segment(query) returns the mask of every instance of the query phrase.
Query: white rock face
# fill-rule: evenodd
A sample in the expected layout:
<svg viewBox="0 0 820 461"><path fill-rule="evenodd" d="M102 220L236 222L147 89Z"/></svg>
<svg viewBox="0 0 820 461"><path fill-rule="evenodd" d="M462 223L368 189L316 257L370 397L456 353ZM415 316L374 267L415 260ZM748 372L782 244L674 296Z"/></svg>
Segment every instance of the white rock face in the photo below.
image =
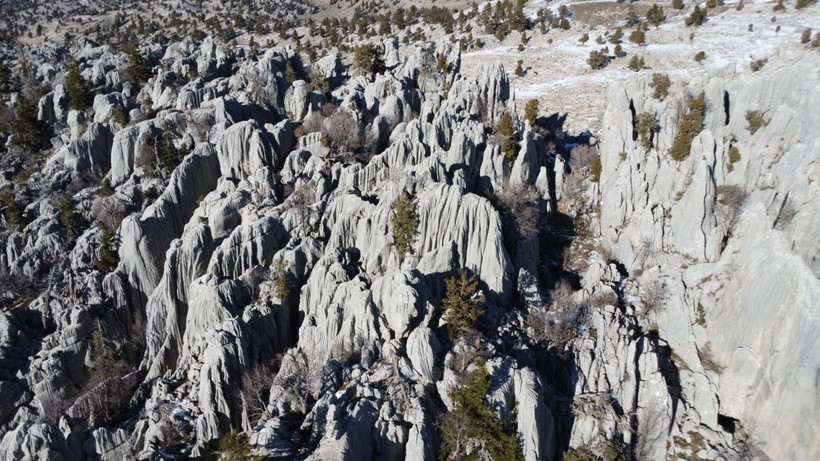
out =
<svg viewBox="0 0 820 461"><path fill-rule="evenodd" d="M707 108L704 130L694 139L689 157L679 164L668 156L684 108L681 92L671 92L666 101L655 101L644 79L611 92L602 135L601 227L604 240L630 270L658 265L675 280L683 277L685 285L674 284L668 308L659 321L660 334L693 370L680 373L688 418L717 430L715 413L738 419L756 446L772 459L817 458L818 448L810 442L818 405L813 377L820 368L816 330L820 324L820 314L813 308L820 297L817 232L820 191L814 178L820 144L811 129L820 122L816 109L820 96L814 89L820 84L811 60L800 54L773 59L761 72L737 74L727 71L689 82L673 81L672 89L684 85L689 94L705 93ZM655 115L661 128L648 152L633 139L630 108ZM750 110L764 113L768 123L752 135L746 119ZM748 198L727 206L726 185L748 193ZM707 355L721 367L717 372L699 370ZM729 148L736 148L740 155L737 161L730 160ZM775 417L774 408L789 414L788 418ZM692 427L678 415L682 427ZM652 384L642 376L642 386Z"/></svg>
<svg viewBox="0 0 820 461"><path fill-rule="evenodd" d="M132 216L123 221L120 233L122 242L119 251L122 263L121 267L131 285L137 292L134 299L141 305L140 294L145 297L154 290L160 281L165 260L165 254L172 240L182 235L185 223L193 214L199 197L203 197L216 186L217 172L216 168L217 158L211 145L203 144L183 160L172 175L168 186L156 202L145 210L141 217Z"/></svg>

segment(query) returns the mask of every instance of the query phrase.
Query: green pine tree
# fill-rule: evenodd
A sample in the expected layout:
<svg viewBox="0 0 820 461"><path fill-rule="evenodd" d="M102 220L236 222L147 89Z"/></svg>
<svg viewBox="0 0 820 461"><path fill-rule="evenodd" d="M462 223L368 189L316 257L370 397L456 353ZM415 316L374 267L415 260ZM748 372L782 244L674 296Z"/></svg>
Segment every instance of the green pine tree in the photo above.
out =
<svg viewBox="0 0 820 461"><path fill-rule="evenodd" d="M89 82L83 78L80 72L79 66L76 60L71 58L68 64L68 69L65 80L66 91L69 99L69 108L77 110L84 110L90 106L92 101L90 95L91 88Z"/></svg>
<svg viewBox="0 0 820 461"><path fill-rule="evenodd" d="M464 459L468 457L467 444L471 445L470 459L485 459L475 451L480 451L495 461L523 461L524 458L516 436L514 426L505 422L498 418L492 408L485 400L489 389L489 376L483 359L479 359L474 370L470 373L462 384L454 389L452 396L454 407L453 411L445 417L442 426L442 451L443 459ZM457 428L451 424L456 421L462 422Z"/></svg>
<svg viewBox="0 0 820 461"><path fill-rule="evenodd" d="M475 323L481 314L478 305L484 299L478 288L478 279L474 276L468 276L465 271L461 270L458 276L454 276L445 280L446 292L442 304L443 316L447 324L448 335L452 341L458 340L473 330Z"/></svg>
<svg viewBox="0 0 820 461"><path fill-rule="evenodd" d="M405 256L411 249L412 244L418 231L419 222L412 196L405 192L399 197L394 206L394 213L392 219L394 245L401 256Z"/></svg>
<svg viewBox="0 0 820 461"><path fill-rule="evenodd" d="M117 250L116 232L107 225L100 223L101 239L97 259L97 269L104 273L109 273L115 270L119 262L119 256Z"/></svg>
<svg viewBox="0 0 820 461"><path fill-rule="evenodd" d="M697 97L690 98L687 104L688 110L683 116L680 121L677 134L673 142L673 146L670 152L672 158L677 161L683 161L689 156L693 139L703 130L705 113L706 109L705 104L705 95L702 91Z"/></svg>

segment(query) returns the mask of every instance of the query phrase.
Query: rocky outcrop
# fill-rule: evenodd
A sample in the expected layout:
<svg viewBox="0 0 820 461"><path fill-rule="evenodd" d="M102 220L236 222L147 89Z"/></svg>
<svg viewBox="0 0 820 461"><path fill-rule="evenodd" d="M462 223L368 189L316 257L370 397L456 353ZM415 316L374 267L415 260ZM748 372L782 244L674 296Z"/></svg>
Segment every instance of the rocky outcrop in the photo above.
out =
<svg viewBox="0 0 820 461"><path fill-rule="evenodd" d="M816 457L817 453L810 443L813 413L817 405L811 377L820 365L808 352L818 347L815 334L820 318L811 308L820 294L817 257L820 240L809 228L816 228L820 193L812 176L817 158L809 153L820 148L810 131L817 122L817 76L809 71L813 64L800 56L775 58L762 72L737 74L728 70L687 82L673 80L670 96L663 101L653 100L645 79L612 91L602 133L601 226L604 242L631 271L658 266L673 279L683 277L684 285L672 284L668 308L658 321L659 333L681 357L681 378L687 418L675 417L683 431L694 430L713 440L721 438L695 428L684 420L694 421L720 432L714 413L738 422L754 444L772 459ZM679 163L668 156L684 106L684 96L704 92L707 107L703 130L694 139L688 157ZM635 114L652 113L661 128L653 135L654 148L642 148L633 127ZM746 115L756 110L769 123L752 132ZM789 409L790 418L773 418L767 408Z"/></svg>

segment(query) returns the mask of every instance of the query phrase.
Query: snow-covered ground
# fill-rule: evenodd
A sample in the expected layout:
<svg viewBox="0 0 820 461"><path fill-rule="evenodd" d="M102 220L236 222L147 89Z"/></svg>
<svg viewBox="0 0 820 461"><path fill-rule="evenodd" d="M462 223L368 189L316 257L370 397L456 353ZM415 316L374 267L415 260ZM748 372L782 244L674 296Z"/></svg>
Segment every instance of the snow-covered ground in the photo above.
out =
<svg viewBox="0 0 820 461"><path fill-rule="evenodd" d="M490 36L481 36L476 29L473 34L487 43L484 48L462 54L462 66L465 70L493 59L502 62L509 73L518 108L522 111L525 99L538 98L543 115L567 114L566 128L577 133L586 129L598 130L604 110L607 90L628 78L648 78L654 72L665 72L675 79L689 79L715 68L733 67L737 71L747 70L752 61L767 58L779 53L789 53L806 46L800 43L801 34L807 28L820 33L820 6L816 4L796 11L793 0L785 1L786 11L774 12L775 1L745 1L745 7L738 12L736 2L729 2L724 6L708 10L708 21L700 27L686 27L684 21L695 5L688 1L685 10L673 10L668 2L660 2L667 15L667 22L656 28L651 26L646 33L646 44L640 46L627 41L632 28L623 28L624 36L621 45L627 57L613 60L604 70L591 70L586 61L590 52L608 45L611 55L615 45L609 43L598 45L594 40L600 35L605 38L612 29L584 22L577 17L571 19L571 30L551 30L545 35L535 30L527 32L529 42L522 53L517 50L521 35L513 33L501 44ZM536 0L529 2L526 11L532 18L541 6L556 11L564 3L572 10L573 5L593 2L550 2ZM647 68L637 73L627 68L632 55L643 57ZM605 13L608 7L619 11L625 6L612 2L596 2ZM519 78L513 74L518 60L522 60L527 73ZM639 13L649 7L650 2L637 2L630 5ZM693 56L703 50L707 57L700 65L694 61ZM625 21L618 12L613 12L614 24L624 25ZM578 40L586 32L590 38L584 46Z"/></svg>

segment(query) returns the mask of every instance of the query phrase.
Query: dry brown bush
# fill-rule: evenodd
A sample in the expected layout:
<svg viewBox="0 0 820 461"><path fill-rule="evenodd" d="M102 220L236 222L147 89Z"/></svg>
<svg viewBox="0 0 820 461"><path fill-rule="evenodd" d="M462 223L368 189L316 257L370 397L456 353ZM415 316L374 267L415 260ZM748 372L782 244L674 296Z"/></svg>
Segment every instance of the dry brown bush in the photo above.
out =
<svg viewBox="0 0 820 461"><path fill-rule="evenodd" d="M665 302L668 291L666 285L660 280L654 279L643 286L641 292L640 299L643 306L643 312L645 316L655 316L661 313L665 308Z"/></svg>
<svg viewBox="0 0 820 461"><path fill-rule="evenodd" d="M249 421L254 424L263 418L267 412L267 406L273 375L268 367L257 363L251 370L246 370L242 377L242 383L240 393L241 398L246 407Z"/></svg>
<svg viewBox="0 0 820 461"><path fill-rule="evenodd" d="M363 130L356 117L353 113L347 110L335 110L324 122L324 132L327 136L332 148L344 152L351 151L355 151L361 147L363 136Z"/></svg>
<svg viewBox="0 0 820 461"><path fill-rule="evenodd" d="M594 157L599 155L600 151L598 145L591 146L587 144L579 144L572 148L570 152L570 160L572 171L580 171L588 168L591 164Z"/></svg>
<svg viewBox="0 0 820 461"><path fill-rule="evenodd" d="M538 191L530 185L526 184L511 184L507 183L496 195L505 209L504 214L509 215L507 219L508 223L521 238L528 239L538 236L540 229L540 197Z"/></svg>

